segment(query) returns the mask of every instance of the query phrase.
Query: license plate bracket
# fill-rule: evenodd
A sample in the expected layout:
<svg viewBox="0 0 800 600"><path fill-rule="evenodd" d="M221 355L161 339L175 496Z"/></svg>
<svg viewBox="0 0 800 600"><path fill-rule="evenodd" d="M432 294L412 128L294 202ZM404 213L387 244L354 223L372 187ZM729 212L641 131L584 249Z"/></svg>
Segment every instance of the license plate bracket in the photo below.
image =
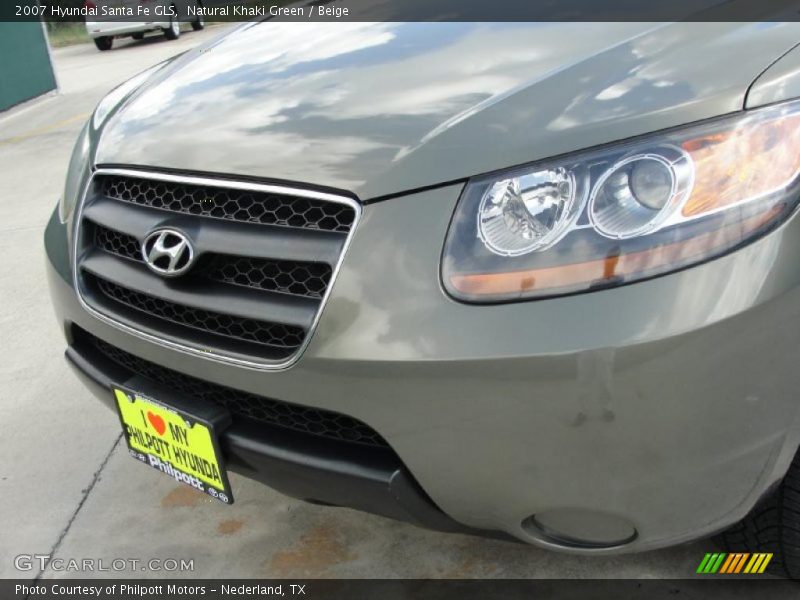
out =
<svg viewBox="0 0 800 600"><path fill-rule="evenodd" d="M134 377L123 384L112 386L115 403L129 453L132 457L173 478L177 481L191 486L226 504L232 504L234 500L219 442L219 435L231 422L230 414L223 408L198 399L193 399L164 389L140 377Z"/></svg>

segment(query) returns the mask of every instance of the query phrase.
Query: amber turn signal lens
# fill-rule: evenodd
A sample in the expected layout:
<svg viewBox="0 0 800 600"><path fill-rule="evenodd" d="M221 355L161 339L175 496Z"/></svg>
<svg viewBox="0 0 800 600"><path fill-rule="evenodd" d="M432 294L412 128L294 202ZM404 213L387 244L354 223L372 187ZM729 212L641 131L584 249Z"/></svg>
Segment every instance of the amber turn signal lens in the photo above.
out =
<svg viewBox="0 0 800 600"><path fill-rule="evenodd" d="M800 169L800 115L792 115L761 123L750 123L723 133L717 133L684 142L681 146L690 154L695 166L695 180L692 192L682 210L683 217L692 217L765 195L784 187L796 178Z"/></svg>
<svg viewBox="0 0 800 600"><path fill-rule="evenodd" d="M767 213L705 233L685 241L629 254L615 255L587 262L525 271L463 275L453 275L450 280L452 287L465 295L490 297L519 295L528 292L544 291L553 294L573 292L576 286L603 287L618 281L623 281L633 275L644 276L648 273L656 273L665 265L685 264L713 253L732 247L767 225L781 214L783 207L772 207Z"/></svg>

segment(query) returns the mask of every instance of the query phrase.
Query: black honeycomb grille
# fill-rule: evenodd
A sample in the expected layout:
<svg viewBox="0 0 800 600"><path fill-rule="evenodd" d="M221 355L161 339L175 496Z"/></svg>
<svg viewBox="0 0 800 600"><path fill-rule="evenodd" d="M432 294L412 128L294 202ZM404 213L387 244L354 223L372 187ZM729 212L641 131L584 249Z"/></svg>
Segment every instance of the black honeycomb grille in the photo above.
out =
<svg viewBox="0 0 800 600"><path fill-rule="evenodd" d="M122 257L140 261L144 261L141 251L141 245L135 237L107 228L95 224L95 237L94 241L96 246L106 251Z"/></svg>
<svg viewBox="0 0 800 600"><path fill-rule="evenodd" d="M382 448L389 448L388 444L377 432L361 421L339 413L292 404L259 396L208 382L162 367L131 354L88 334L83 333L103 355L127 370L185 395L223 406L233 415L271 424L280 427L329 439Z"/></svg>
<svg viewBox="0 0 800 600"><path fill-rule="evenodd" d="M124 176L105 175L97 178L100 192L107 197L136 204L175 212L242 222L341 232L349 232L356 216L353 208L347 205L319 200L254 191L171 182Z"/></svg>
<svg viewBox="0 0 800 600"><path fill-rule="evenodd" d="M273 260L251 257L240 257L214 254L206 264L198 269L200 275L217 282L314 298L322 298L332 277L332 268L324 263ZM95 224L95 245L104 251L129 259L144 262L138 241L135 237Z"/></svg>
<svg viewBox="0 0 800 600"><path fill-rule="evenodd" d="M316 298L322 298L329 284L332 274L331 266L323 263L309 263L289 261L279 261L256 258L225 256L216 257L204 275L213 280L230 284Z"/></svg>
<svg viewBox="0 0 800 600"><path fill-rule="evenodd" d="M132 290L96 276L95 280L101 292L109 298L128 307L177 324L210 333L227 337L295 351L302 343L306 333L302 328L288 325L272 323L204 310L168 301Z"/></svg>

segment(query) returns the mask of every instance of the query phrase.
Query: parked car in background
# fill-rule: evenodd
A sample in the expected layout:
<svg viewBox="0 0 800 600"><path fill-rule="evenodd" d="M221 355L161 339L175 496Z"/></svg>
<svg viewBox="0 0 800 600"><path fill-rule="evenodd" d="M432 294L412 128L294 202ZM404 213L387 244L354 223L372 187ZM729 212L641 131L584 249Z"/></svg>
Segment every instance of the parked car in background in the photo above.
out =
<svg viewBox="0 0 800 600"><path fill-rule="evenodd" d="M191 17L187 16L187 7L192 6L202 7L201 0L86 0L85 5L89 7L105 6L115 8L131 7L133 13L137 14L137 6L148 5L153 20L146 21L134 20L141 17L133 17L129 20L114 16L107 19L87 18L85 28L99 50L104 51L112 49L114 38L129 37L140 41L146 34L152 32L162 32L168 40L178 39L181 33L181 23L187 21L191 24L193 30L198 31L204 29L205 23L202 13Z"/></svg>

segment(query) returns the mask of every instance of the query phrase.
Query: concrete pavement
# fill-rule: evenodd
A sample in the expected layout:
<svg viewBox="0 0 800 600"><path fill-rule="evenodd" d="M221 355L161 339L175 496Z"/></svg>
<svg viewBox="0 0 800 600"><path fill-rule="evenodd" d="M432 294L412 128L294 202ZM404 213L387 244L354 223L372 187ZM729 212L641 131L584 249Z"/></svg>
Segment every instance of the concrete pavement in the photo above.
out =
<svg viewBox="0 0 800 600"><path fill-rule="evenodd" d="M223 27L198 33L187 32L176 42L166 42L159 36L140 42L118 42L113 51L100 53L91 44L56 50L53 54L62 92L0 117L0 251L6 260L0 261L0 339L4 340L4 360L0 365L0 452L4 458L0 468L0 578L37 575L15 569L13 557L20 554L47 554L66 559L102 559L108 568L113 559L141 561L134 567L126 561L126 570L89 573L97 576L174 577L498 577L653 577L678 578L690 576L706 551L713 549L710 540L660 552L609 558L574 557L510 543L423 531L412 526L348 510L308 505L285 497L233 474L232 481L237 504L228 508L129 459L121 441L117 417L90 397L69 371L62 357L64 341L51 312L44 277L42 231L61 191L69 155L79 129L99 99L116 84L155 63L219 34ZM154 558L193 561L193 573L142 570L141 565ZM80 577L88 574L47 569L41 577Z"/></svg>

